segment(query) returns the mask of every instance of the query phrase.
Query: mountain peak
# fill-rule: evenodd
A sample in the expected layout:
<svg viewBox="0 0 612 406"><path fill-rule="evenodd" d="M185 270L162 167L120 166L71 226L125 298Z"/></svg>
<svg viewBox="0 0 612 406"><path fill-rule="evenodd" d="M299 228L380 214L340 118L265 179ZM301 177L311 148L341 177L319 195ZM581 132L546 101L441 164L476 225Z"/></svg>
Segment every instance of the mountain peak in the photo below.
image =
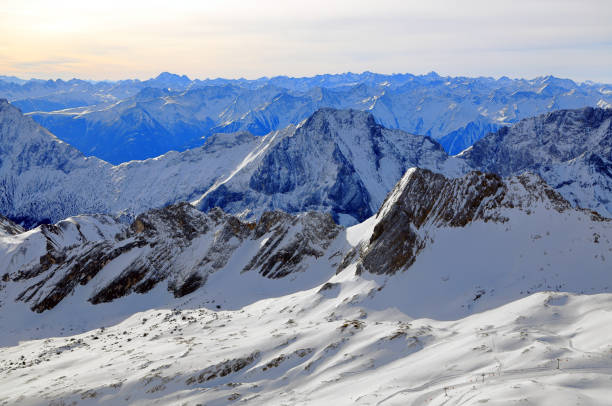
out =
<svg viewBox="0 0 612 406"><path fill-rule="evenodd" d="M190 79L185 75L180 75L168 72L164 71L166 72L161 72L156 78L155 76L155 80L179 80L183 81L185 80L190 81Z"/></svg>
<svg viewBox="0 0 612 406"><path fill-rule="evenodd" d="M366 111L350 109L338 109L326 107L317 110L298 127L310 128L311 127L326 128L331 121L343 126L353 126L357 124L365 125L369 127L373 127L377 125L374 117L370 112Z"/></svg>
<svg viewBox="0 0 612 406"><path fill-rule="evenodd" d="M20 115L20 110L9 102L8 100L4 98L0 98L0 112L9 111L13 110L11 111L19 112Z"/></svg>

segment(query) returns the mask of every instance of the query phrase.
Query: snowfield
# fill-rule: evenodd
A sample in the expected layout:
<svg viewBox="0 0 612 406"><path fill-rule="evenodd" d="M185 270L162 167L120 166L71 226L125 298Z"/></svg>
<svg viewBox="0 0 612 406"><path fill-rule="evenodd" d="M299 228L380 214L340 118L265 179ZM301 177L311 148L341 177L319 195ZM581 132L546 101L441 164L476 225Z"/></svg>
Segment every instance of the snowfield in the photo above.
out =
<svg viewBox="0 0 612 406"><path fill-rule="evenodd" d="M137 313L117 325L93 330L77 335L22 342L17 346L2 348L0 367L0 405L150 405L305 404L418 405L518 404L533 405L608 405L612 392L612 345L609 326L612 321L612 294L578 295L556 292L540 292L492 310L453 321L440 321L424 318L414 319L394 309L374 310L361 301L373 288L372 282L347 273L333 280L341 285L321 291L321 287L278 298L263 300L235 311L214 311L206 308L175 310L166 308Z"/></svg>
<svg viewBox="0 0 612 406"><path fill-rule="evenodd" d="M138 255L138 247L108 264L91 280L79 285L55 307L36 314L25 303L12 299L25 283L11 273L1 292L0 323L6 327L0 334L0 405L225 405L229 404L294 405L423 405L510 405L607 405L612 395L612 274L607 262L612 248L612 223L590 211L574 209L533 174L502 181L493 175L474 173L459 179L447 179L426 170L409 170L389 195L378 214L362 223L339 232L321 255L304 256L294 271L273 280L254 270L245 271L243 264L272 238L233 240L234 252L223 267L207 274L204 285L186 296L175 297L162 282L144 294L134 292L105 303L92 304L87 298ZM401 216L393 216L404 229L411 228L423 244L412 262L395 272L383 267L375 274L368 271L376 244L402 242L406 249L387 253L389 257L402 252L411 253L411 235L396 235L385 221L397 210L405 211L426 209L426 217L409 217L412 224L404 228ZM0 238L13 251L34 232L16 232ZM104 218L91 219L79 218L85 238L101 227ZM422 179L433 188L425 195L418 195ZM67 245L75 236L69 224L64 224ZM161 230L173 235L167 224Z"/></svg>

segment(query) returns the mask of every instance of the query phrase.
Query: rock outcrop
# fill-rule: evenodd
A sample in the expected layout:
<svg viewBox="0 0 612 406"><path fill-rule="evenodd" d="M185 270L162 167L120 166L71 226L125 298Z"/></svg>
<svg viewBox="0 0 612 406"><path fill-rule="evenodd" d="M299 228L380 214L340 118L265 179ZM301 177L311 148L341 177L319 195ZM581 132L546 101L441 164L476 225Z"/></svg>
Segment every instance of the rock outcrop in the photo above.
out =
<svg viewBox="0 0 612 406"><path fill-rule="evenodd" d="M82 216L51 225L42 225L18 240L7 239L7 243L19 247L2 253L5 265L0 269L4 283L22 286L15 299L29 304L32 310L40 312L53 308L81 285L93 283L97 286L88 300L93 304L108 302L132 293L144 294L163 281L167 281L168 288L176 298L193 292L206 283L208 276L224 269L230 260L234 260L233 265L242 264L242 272L258 272L266 278L282 278L292 273L306 271L305 263L308 259L321 257L340 230L328 214L307 213L296 216L279 212L264 213L259 223L245 222L216 208L205 214L185 202L162 209L157 209L141 214L129 227L107 216ZM256 250L250 242L258 242Z"/></svg>
<svg viewBox="0 0 612 406"><path fill-rule="evenodd" d="M436 229L447 227L464 227L475 221L494 222L507 222L509 210L529 211L540 206L559 212L570 209L571 205L536 175L529 173L503 180L499 175L476 172L472 172L461 178L451 179L424 169L414 168L408 171L388 196L376 216L376 224L369 239L349 252L339 270L344 269L355 257L359 260L358 270L364 270L376 274L391 274L409 268L414 262L420 251L424 249L435 233ZM588 212L593 220L602 220L601 216L594 212Z"/></svg>

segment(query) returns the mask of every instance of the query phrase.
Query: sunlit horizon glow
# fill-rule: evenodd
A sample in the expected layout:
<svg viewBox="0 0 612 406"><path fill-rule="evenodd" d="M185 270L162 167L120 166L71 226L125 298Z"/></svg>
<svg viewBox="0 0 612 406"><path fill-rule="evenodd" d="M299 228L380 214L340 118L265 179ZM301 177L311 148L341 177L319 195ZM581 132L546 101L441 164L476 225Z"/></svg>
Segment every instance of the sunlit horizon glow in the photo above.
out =
<svg viewBox="0 0 612 406"><path fill-rule="evenodd" d="M579 81L612 82L612 3L608 0L519 0L512 2L476 0L441 0L428 2L407 0L379 0L375 2L356 0L312 0L308 2L287 0L126 1L89 2L66 0L53 2L7 0L0 10L0 75L12 75L24 78L47 78L109 80L132 78L147 79L165 71L202 79L218 77L251 79L281 75L300 77L326 73L364 72L423 74L432 71L451 76L503 76L531 78L550 74Z"/></svg>

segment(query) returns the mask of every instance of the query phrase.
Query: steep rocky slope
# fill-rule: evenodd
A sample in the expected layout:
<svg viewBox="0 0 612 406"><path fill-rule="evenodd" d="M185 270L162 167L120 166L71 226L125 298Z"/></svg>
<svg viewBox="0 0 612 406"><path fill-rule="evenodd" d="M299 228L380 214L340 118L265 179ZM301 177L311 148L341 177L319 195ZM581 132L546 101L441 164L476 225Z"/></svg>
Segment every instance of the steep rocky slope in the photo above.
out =
<svg viewBox="0 0 612 406"><path fill-rule="evenodd" d="M248 209L257 217L263 210L278 209L296 212L312 210L319 211L330 211L336 220L343 224L353 224L369 217L379 208L387 193L409 167L417 166L458 176L468 168L460 161L450 159L439 145L430 139L384 128L376 123L370 114L353 110L320 109L308 119L271 145L260 158L251 161L236 173L209 189L195 204L204 210L217 206L235 213Z"/></svg>
<svg viewBox="0 0 612 406"><path fill-rule="evenodd" d="M472 172L462 178L448 179L442 175L419 169L411 169L404 176L389 195L376 216L376 224L367 243L358 247L361 264L371 273L393 273L406 268L413 264L419 252L423 250L430 236L428 230L444 227L464 227L477 221L505 223L510 219L504 215L504 209L531 210L537 203L544 204L546 208L560 213L571 208L570 204L551 188L536 175L525 173L517 177L504 180L497 175ZM591 218L596 221L605 221L597 213L591 212ZM352 257L355 253L349 253L348 258Z"/></svg>
<svg viewBox="0 0 612 406"><path fill-rule="evenodd" d="M505 176L521 173L526 170L536 172L567 199L575 205L595 209L607 216L612 215L612 109L585 108L576 110L562 110L523 120L510 128L503 128L479 141L461 156L471 167Z"/></svg>
<svg viewBox="0 0 612 406"><path fill-rule="evenodd" d="M208 277L213 273L228 266L241 267L241 272L256 272L267 278L282 278L292 273L306 271L308 259L321 257L340 230L329 215L310 213L294 216L281 212L266 212L257 223L247 223L216 208L205 214L185 203L143 213L128 227L107 216L82 216L70 218L55 225L43 225L31 231L4 237L0 256L2 279L20 292L12 299L26 303L34 311L39 313L53 308L77 289L87 289L90 293L87 300L93 304L109 302L132 293L145 294L162 281L167 281L167 288L176 297L182 297L205 285Z"/></svg>

